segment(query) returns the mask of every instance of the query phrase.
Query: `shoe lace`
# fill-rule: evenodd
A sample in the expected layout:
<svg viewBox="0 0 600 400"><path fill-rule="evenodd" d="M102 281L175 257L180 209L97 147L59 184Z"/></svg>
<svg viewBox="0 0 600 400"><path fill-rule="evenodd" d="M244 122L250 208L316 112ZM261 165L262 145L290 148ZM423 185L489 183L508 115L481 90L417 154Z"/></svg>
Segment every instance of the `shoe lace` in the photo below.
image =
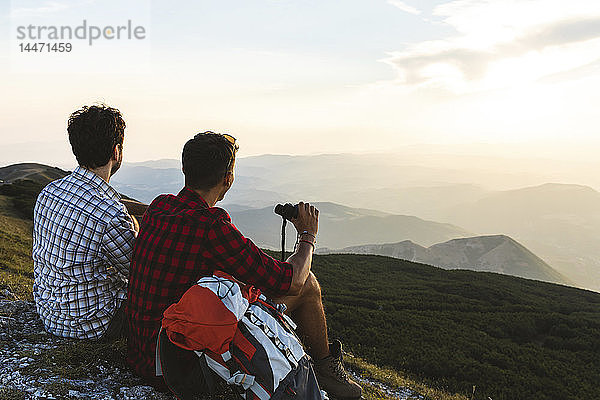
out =
<svg viewBox="0 0 600 400"><path fill-rule="evenodd" d="M341 356L337 358L336 358L334 363L330 363L330 368L337 378L343 381L349 381L349 378L347 372L344 367L343 364Z"/></svg>

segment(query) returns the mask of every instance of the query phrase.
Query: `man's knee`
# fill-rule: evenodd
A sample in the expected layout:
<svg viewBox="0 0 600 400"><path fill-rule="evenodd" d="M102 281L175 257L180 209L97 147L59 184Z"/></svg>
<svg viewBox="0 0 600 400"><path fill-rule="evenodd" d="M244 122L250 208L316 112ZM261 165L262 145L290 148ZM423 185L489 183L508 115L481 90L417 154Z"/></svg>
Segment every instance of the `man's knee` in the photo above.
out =
<svg viewBox="0 0 600 400"><path fill-rule="evenodd" d="M300 291L297 295L290 295L274 299L275 303L283 303L288 307L286 312L289 315L299 307L307 303L322 303L321 294L321 288L315 276L311 272Z"/></svg>

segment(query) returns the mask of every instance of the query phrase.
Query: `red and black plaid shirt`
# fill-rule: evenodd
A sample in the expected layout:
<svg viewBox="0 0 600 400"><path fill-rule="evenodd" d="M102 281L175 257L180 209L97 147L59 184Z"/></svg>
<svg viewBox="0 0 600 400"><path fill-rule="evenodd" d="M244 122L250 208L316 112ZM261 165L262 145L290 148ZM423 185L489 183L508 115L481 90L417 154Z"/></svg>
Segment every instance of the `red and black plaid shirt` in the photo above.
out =
<svg viewBox="0 0 600 400"><path fill-rule="evenodd" d="M227 272L241 281L254 286L273 296L281 296L288 292L292 278L292 264L274 259L262 251L250 240L243 236L232 223L229 214L221 208L209 207L205 200L194 191L186 187L177 195L162 195L156 198L145 212L134 248L129 277L127 305L128 325L128 363L138 374L154 381L156 339L161 326L162 314L167 307L180 299L184 292L204 276L210 275L216 270Z"/></svg>

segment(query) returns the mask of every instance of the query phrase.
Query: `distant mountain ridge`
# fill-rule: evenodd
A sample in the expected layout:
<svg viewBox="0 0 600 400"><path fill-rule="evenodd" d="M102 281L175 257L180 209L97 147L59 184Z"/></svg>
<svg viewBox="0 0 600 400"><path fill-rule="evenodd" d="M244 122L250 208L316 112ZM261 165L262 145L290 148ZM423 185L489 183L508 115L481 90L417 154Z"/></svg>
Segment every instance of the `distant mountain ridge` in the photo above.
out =
<svg viewBox="0 0 600 400"><path fill-rule="evenodd" d="M397 238L403 238L428 245L458 237L471 236L471 233L457 226L425 220L412 216L390 214L375 210L353 208L330 202L312 202L320 211L319 224L318 245L323 247L338 248L345 247L367 242L388 242ZM273 212L274 206L262 208L230 212L233 223L247 236L253 239L258 245L273 249L280 248L280 240L281 218ZM291 250L296 234L292 224L288 224L287 233L289 239L287 248Z"/></svg>
<svg viewBox="0 0 600 400"><path fill-rule="evenodd" d="M368 254L389 256L415 262L432 265L447 269L465 269L477 271L494 272L531 279L564 284L572 284L568 279L555 270L549 265L515 240L505 235L491 235L454 239L441 243L435 244L427 248L407 240L402 242L385 244L375 244L345 247L339 250L319 249L319 254L336 253Z"/></svg>
<svg viewBox="0 0 600 400"><path fill-rule="evenodd" d="M432 216L434 220L449 222L481 234L492 234L500 232L514 238L547 261L559 272L569 277L576 285L598 291L600 286L600 193L589 186L558 183L548 183L541 185L499 192L489 195L484 198L449 208Z"/></svg>
<svg viewBox="0 0 600 400"><path fill-rule="evenodd" d="M266 154L261 156L239 157L236 161L236 181L221 204L245 205L249 208L263 208L274 202L284 202L324 200L356 207L379 209L395 214L414 215L436 221L430 214L431 209L456 205L485 196L489 191L465 181L462 173L452 171L448 181L442 178L443 170L406 164L398 165L398 160L380 155L330 154L299 156ZM111 181L118 190L128 193L148 203L160 193L177 193L183 184L183 177L180 160L162 159L124 164ZM439 203L441 197L445 202Z"/></svg>
<svg viewBox="0 0 600 400"><path fill-rule="evenodd" d="M572 184L547 183L541 185L506 191L497 192L471 203L464 204L447 210L448 217L453 215L453 219L463 221L481 230L489 229L488 223L492 222L497 225L513 225L512 219L525 217L529 219L550 216L563 216L580 215L584 213L600 214L600 193L588 186ZM527 220L521 220L521 225L527 225ZM488 215L492 210L497 211L492 215Z"/></svg>

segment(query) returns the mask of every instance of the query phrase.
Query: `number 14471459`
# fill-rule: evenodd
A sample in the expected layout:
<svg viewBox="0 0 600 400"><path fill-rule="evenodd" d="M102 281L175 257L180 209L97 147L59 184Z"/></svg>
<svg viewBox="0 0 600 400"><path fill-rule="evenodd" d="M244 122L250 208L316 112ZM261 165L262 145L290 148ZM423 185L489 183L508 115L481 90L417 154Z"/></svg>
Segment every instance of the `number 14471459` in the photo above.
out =
<svg viewBox="0 0 600 400"><path fill-rule="evenodd" d="M44 52L56 52L60 53L65 52L72 52L72 43L54 43L36 42L33 43L19 43L19 47L21 52L35 52L39 53Z"/></svg>

